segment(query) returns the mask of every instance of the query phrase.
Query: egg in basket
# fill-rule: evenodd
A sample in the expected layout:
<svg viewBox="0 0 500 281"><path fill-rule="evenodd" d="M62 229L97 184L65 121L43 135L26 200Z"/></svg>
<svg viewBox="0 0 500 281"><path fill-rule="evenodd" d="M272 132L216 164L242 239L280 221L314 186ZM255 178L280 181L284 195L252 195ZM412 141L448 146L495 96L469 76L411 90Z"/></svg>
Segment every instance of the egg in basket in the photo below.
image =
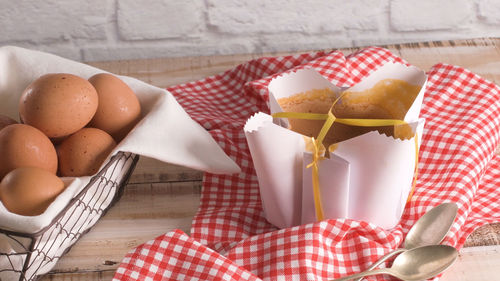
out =
<svg viewBox="0 0 500 281"><path fill-rule="evenodd" d="M153 86L130 77L115 75L90 66L45 53L16 47L7 46L0 48L0 142L0 231L0 280L33 280L49 271L57 261L84 233L88 231L119 197L140 155L151 157L166 162L214 173L239 173L239 168L221 149L206 130L191 119L168 91Z"/></svg>

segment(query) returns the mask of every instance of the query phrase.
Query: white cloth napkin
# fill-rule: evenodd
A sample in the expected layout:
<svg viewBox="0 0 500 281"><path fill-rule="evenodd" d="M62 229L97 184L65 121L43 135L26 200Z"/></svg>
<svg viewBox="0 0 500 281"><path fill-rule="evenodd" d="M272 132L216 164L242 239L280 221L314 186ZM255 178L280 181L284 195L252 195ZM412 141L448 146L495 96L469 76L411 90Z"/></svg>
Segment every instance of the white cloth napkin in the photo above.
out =
<svg viewBox="0 0 500 281"><path fill-rule="evenodd" d="M224 152L205 129L191 119L175 99L172 94L165 90L126 76L118 76L129 85L136 94L141 104L143 118L125 139L121 141L110 156L119 151L129 152L154 158L162 161L213 173L228 174L241 172L239 166L230 158ZM0 47L0 114L6 115L19 121L18 103L23 90L34 80L42 75L49 73L71 73L86 79L97 73L106 72L97 68L50 54L11 46ZM70 185L49 207L44 214L34 217L26 217L13 214L7 211L0 202L0 228L30 233L41 229L45 226L64 208L71 198L88 183L90 176L73 179L65 179Z"/></svg>

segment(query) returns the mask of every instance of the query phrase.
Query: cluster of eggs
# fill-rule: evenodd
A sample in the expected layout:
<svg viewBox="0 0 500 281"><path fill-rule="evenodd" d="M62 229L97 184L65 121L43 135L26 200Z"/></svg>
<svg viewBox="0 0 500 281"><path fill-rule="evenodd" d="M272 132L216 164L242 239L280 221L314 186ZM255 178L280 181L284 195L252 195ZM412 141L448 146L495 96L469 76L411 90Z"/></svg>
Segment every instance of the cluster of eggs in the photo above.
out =
<svg viewBox="0 0 500 281"><path fill-rule="evenodd" d="M59 177L74 177L94 175L111 152L116 146L139 121L141 114L140 104L135 94L129 86L116 76L106 73L96 74L87 80L76 75L65 73L51 73L42 76L35 80L24 90L19 101L19 111L20 123L6 116L0 116L0 200L8 211L21 215L30 216L40 215L64 189L65 185Z"/></svg>

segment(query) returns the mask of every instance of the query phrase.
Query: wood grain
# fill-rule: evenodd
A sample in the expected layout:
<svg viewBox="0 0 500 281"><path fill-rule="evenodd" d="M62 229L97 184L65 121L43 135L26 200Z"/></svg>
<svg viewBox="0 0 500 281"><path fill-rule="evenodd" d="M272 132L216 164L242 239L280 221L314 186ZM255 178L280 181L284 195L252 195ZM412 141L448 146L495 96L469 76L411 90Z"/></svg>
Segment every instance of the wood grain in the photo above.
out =
<svg viewBox="0 0 500 281"><path fill-rule="evenodd" d="M46 275L42 280L110 280L119 263L127 252L140 244L174 229L180 229L189 234L192 217L196 214L200 198L201 182L203 176L202 172L164 163L142 156L121 199L99 222L96 226L75 245L68 254L61 259L50 274ZM430 42L383 46L421 69L428 70L435 64L440 62L462 66L500 85L500 38L484 38L469 40ZM165 58L142 60L95 62L89 64L114 73L134 77L156 86L163 87L195 80L222 72L251 59L263 56L283 55L275 52L274 54L255 54L201 57ZM500 246L476 247L487 245L500 245L500 223L483 226L475 231L468 239L461 255L453 270L445 274L442 280L491 280L500 273L497 268L492 269L493 264L499 265L500 255ZM340 50L346 54L359 50L358 48ZM482 267L477 265L479 259L488 258ZM462 266L477 270L471 273L463 271Z"/></svg>
<svg viewBox="0 0 500 281"><path fill-rule="evenodd" d="M457 260L443 275L440 281L487 281L499 280L500 251L500 247L496 246L484 246L482 247L470 247L462 249Z"/></svg>
<svg viewBox="0 0 500 281"><path fill-rule="evenodd" d="M492 224L488 224L481 227L475 230L467 239L464 247L484 246L493 245L500 245L500 223L496 223Z"/></svg>
<svg viewBox="0 0 500 281"><path fill-rule="evenodd" d="M196 80L223 72L246 61L264 56L272 56L293 54L297 53L271 53L194 57L166 58L114 61L92 62L88 64L114 73L134 77L158 87L165 87ZM498 57L500 53L500 38L482 38L480 39L449 41L441 41L387 45L380 46L390 50L410 63L424 70L429 70L434 64L441 63L452 64L466 68L500 85L500 61ZM359 50L363 48L350 48L348 49L339 49L346 55Z"/></svg>

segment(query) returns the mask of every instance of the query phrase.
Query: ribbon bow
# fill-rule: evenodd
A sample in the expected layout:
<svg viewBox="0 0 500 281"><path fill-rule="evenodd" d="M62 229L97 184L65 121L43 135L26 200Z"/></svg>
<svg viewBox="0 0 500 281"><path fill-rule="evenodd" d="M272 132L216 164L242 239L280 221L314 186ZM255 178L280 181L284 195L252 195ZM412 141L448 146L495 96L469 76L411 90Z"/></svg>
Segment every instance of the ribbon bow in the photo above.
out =
<svg viewBox="0 0 500 281"><path fill-rule="evenodd" d="M319 181L319 162L325 159L324 152L321 148L323 145L323 141L334 122L340 123L353 126L373 127L384 126L394 126L407 124L405 121L396 119L365 119L343 118L336 118L332 111L336 103L341 99L344 94L342 94L334 101L328 112L324 114L318 113L281 112L272 114L273 117L278 118L292 118L312 120L325 120L325 121L316 139L312 138L312 143L314 148L312 162L305 167L312 168L312 175L313 195L316 215L316 219L320 221L324 219L324 213L322 205L322 200ZM419 152L418 147L418 137L415 133L415 145L416 151L414 176L411 190L407 200L409 202L413 194L416 185L418 166L418 156Z"/></svg>

